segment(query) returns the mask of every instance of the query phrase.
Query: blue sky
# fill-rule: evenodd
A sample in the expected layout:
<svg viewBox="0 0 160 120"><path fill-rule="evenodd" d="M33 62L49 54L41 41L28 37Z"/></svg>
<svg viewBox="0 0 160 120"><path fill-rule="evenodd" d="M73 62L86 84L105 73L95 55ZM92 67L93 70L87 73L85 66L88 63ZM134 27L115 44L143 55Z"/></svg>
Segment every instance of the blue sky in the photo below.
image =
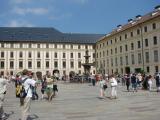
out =
<svg viewBox="0 0 160 120"><path fill-rule="evenodd" d="M0 26L3 27L53 27L57 29L62 32L85 33L107 33L112 31L119 24L123 24L127 23L127 20L131 18L133 19L137 14L143 15L153 10L155 6L160 5L160 0L0 0Z"/></svg>

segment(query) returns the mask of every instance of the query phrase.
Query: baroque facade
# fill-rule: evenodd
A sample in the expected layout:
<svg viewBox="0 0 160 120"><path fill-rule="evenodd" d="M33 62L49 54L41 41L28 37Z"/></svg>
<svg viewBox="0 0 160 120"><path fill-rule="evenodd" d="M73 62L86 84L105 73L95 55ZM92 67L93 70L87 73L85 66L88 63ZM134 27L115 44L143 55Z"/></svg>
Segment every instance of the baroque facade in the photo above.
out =
<svg viewBox="0 0 160 120"><path fill-rule="evenodd" d="M129 19L127 24L123 25L118 25L117 28L110 33L106 35L102 38L96 43L96 55L97 71L100 72L107 74L119 73L122 74L128 73L139 72L143 71L149 73L149 74L153 74L160 71L160 8L158 5L153 11L143 16L139 15L138 15L133 19Z"/></svg>
<svg viewBox="0 0 160 120"><path fill-rule="evenodd" d="M82 34L66 33L62 33L58 31L53 28L18 28L11 28L1 27L0 30L0 74L3 75L13 75L20 71L24 69L28 69L34 72L40 71L44 74L49 71L51 74L54 69L59 70L60 74L62 75L64 74L69 75L70 72L73 71L76 73L83 74L84 72L84 68L80 65L85 62L85 60L83 56L85 56L85 51L88 50L91 57L89 62L95 62L95 50L94 48L96 40L103 36L104 35L96 34ZM93 74L95 71L95 67L92 66L91 71Z"/></svg>

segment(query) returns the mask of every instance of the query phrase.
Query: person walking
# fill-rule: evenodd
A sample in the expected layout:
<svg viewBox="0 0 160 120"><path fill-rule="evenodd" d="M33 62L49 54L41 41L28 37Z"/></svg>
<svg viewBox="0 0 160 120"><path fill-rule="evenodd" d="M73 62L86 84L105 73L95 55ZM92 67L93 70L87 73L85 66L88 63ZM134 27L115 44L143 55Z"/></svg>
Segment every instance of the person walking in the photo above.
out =
<svg viewBox="0 0 160 120"><path fill-rule="evenodd" d="M130 90L129 88L130 84L130 77L127 73L124 77L124 78L126 82L125 81L127 88L128 93Z"/></svg>
<svg viewBox="0 0 160 120"><path fill-rule="evenodd" d="M7 80L3 78L2 77L0 74L0 120L2 120L6 117L5 116L3 108L3 105L5 97L5 96L7 89L8 88L6 88L9 81L10 80Z"/></svg>
<svg viewBox="0 0 160 120"><path fill-rule="evenodd" d="M136 91L137 93L137 80L135 72L133 75L132 73L131 80L133 92L135 92Z"/></svg>
<svg viewBox="0 0 160 120"><path fill-rule="evenodd" d="M105 94L106 93L104 93L107 87L105 86L107 85L105 80L104 80L102 76L101 77L99 82L100 92L100 98L104 98Z"/></svg>
<svg viewBox="0 0 160 120"><path fill-rule="evenodd" d="M23 82L24 88L27 94L25 98L24 97L24 102L22 106L22 116L21 120L27 120L29 116L29 112L31 104L31 99L33 94L31 86L33 86L34 87L36 83L36 81L32 79L33 73L29 73L28 70L23 70L22 75L23 73L22 81L25 80L24 84Z"/></svg>
<svg viewBox="0 0 160 120"><path fill-rule="evenodd" d="M156 76L156 79L155 77L156 82L157 92L160 92L160 74L159 72Z"/></svg>
<svg viewBox="0 0 160 120"><path fill-rule="evenodd" d="M153 76L149 75L148 80L148 87L149 91L151 91L153 82L152 81L152 77Z"/></svg>
<svg viewBox="0 0 160 120"><path fill-rule="evenodd" d="M117 85L118 85L117 81L114 76L115 75L111 75L110 77L111 91L111 99L117 99Z"/></svg>

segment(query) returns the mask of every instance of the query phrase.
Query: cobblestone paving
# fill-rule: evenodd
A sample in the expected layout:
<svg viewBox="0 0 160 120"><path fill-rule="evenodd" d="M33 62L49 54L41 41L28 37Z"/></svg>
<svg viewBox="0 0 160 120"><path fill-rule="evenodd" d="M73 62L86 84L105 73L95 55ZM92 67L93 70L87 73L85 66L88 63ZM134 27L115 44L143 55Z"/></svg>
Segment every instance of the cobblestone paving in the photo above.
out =
<svg viewBox="0 0 160 120"><path fill-rule="evenodd" d="M106 96L104 99L100 99L99 96L99 90L98 85L94 87L89 84L80 84L60 83L58 87L59 87L59 92L56 98L53 99L53 101L49 102L45 100L32 101L31 108L31 117L30 115L31 120L159 120L160 118L160 93L154 92L156 91L151 92L140 90L139 91L135 93L131 92L126 92L126 88L121 86L118 86L118 99L114 100L109 99L110 94L110 88L108 88L106 92ZM4 105L4 110L8 117L7 120L17 120L20 118L21 114L21 109L19 105L19 99L15 98L15 90L14 85L9 85ZM40 97L40 88L38 91Z"/></svg>

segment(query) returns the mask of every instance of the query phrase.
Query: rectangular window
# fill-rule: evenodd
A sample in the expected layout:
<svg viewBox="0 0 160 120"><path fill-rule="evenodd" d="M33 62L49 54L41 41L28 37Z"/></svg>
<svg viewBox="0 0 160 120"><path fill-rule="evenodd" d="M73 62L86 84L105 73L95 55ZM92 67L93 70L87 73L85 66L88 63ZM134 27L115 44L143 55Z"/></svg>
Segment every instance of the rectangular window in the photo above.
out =
<svg viewBox="0 0 160 120"><path fill-rule="evenodd" d="M23 48L23 43L20 43L20 48Z"/></svg>
<svg viewBox="0 0 160 120"><path fill-rule="evenodd" d="M148 47L148 39L145 39L145 46Z"/></svg>
<svg viewBox="0 0 160 120"><path fill-rule="evenodd" d="M88 45L85 45L85 49L88 49Z"/></svg>
<svg viewBox="0 0 160 120"><path fill-rule="evenodd" d="M134 50L134 43L131 43L131 50Z"/></svg>
<svg viewBox="0 0 160 120"><path fill-rule="evenodd" d="M78 64L78 68L81 68L81 61L79 61Z"/></svg>
<svg viewBox="0 0 160 120"><path fill-rule="evenodd" d="M33 57L32 56L31 52L29 52L28 55L29 58Z"/></svg>
<svg viewBox="0 0 160 120"><path fill-rule="evenodd" d="M109 67L109 59L107 59L107 67Z"/></svg>
<svg viewBox="0 0 160 120"><path fill-rule="evenodd" d="M12 52L10 52L10 58L13 58L14 57L14 53Z"/></svg>
<svg viewBox="0 0 160 120"><path fill-rule="evenodd" d="M32 61L28 61L28 68L31 69L32 69Z"/></svg>
<svg viewBox="0 0 160 120"><path fill-rule="evenodd" d="M154 50L154 62L158 62L158 50Z"/></svg>
<svg viewBox="0 0 160 120"><path fill-rule="evenodd" d="M120 46L120 53L122 53L122 46Z"/></svg>
<svg viewBox="0 0 160 120"><path fill-rule="evenodd" d="M133 37L133 32L132 33L131 31L130 36Z"/></svg>
<svg viewBox="0 0 160 120"><path fill-rule="evenodd" d="M149 52L145 52L146 63L149 63Z"/></svg>
<svg viewBox="0 0 160 120"><path fill-rule="evenodd" d="M115 54L117 54L117 48L115 48Z"/></svg>
<svg viewBox="0 0 160 120"><path fill-rule="evenodd" d="M23 61L19 61L19 68L22 69L23 67Z"/></svg>
<svg viewBox="0 0 160 120"><path fill-rule="evenodd" d="M125 34L125 39L127 39L127 34Z"/></svg>
<svg viewBox="0 0 160 120"><path fill-rule="evenodd" d="M142 62L141 53L138 53L138 64L141 64Z"/></svg>
<svg viewBox="0 0 160 120"><path fill-rule="evenodd" d="M40 44L37 44L37 48L40 48Z"/></svg>
<svg viewBox="0 0 160 120"><path fill-rule="evenodd" d="M12 42L10 45L11 48L14 48L14 44Z"/></svg>
<svg viewBox="0 0 160 120"><path fill-rule="evenodd" d="M37 61L37 68L41 68L41 62L39 61Z"/></svg>
<svg viewBox="0 0 160 120"><path fill-rule="evenodd" d="M81 45L78 45L78 49L81 49ZM97 47L98 47L98 46L97 45Z"/></svg>
<svg viewBox="0 0 160 120"><path fill-rule="evenodd" d="M54 61L54 67L57 68L58 68L58 61Z"/></svg>
<svg viewBox="0 0 160 120"><path fill-rule="evenodd" d="M73 49L73 45L71 45L70 48Z"/></svg>
<svg viewBox="0 0 160 120"><path fill-rule="evenodd" d="M156 29L156 23L154 23L153 22L152 27L153 30Z"/></svg>
<svg viewBox="0 0 160 120"><path fill-rule="evenodd" d="M14 67L14 61L10 61L10 69L13 69Z"/></svg>
<svg viewBox="0 0 160 120"><path fill-rule="evenodd" d="M126 44L125 46L125 50L128 51L128 48Z"/></svg>
<svg viewBox="0 0 160 120"><path fill-rule="evenodd" d="M19 54L20 59L21 58L23 57L23 53L21 51Z"/></svg>
<svg viewBox="0 0 160 120"><path fill-rule="evenodd" d="M147 32L147 26L144 27L144 32Z"/></svg>
<svg viewBox="0 0 160 120"><path fill-rule="evenodd" d="M121 35L119 38L120 42L122 39Z"/></svg>
<svg viewBox="0 0 160 120"><path fill-rule="evenodd" d="M64 52L63 54L63 58L66 58L66 54Z"/></svg>
<svg viewBox="0 0 160 120"><path fill-rule="evenodd" d="M57 44L56 45L55 43L54 48L57 48Z"/></svg>
<svg viewBox="0 0 160 120"><path fill-rule="evenodd" d="M46 58L49 58L49 54L50 53L46 52Z"/></svg>
<svg viewBox="0 0 160 120"><path fill-rule="evenodd" d="M93 53L93 58L95 58L95 53Z"/></svg>
<svg viewBox="0 0 160 120"><path fill-rule="evenodd" d="M1 48L4 48L4 43L1 43Z"/></svg>
<svg viewBox="0 0 160 120"><path fill-rule="evenodd" d="M73 58L73 53L70 53L70 58Z"/></svg>
<svg viewBox="0 0 160 120"><path fill-rule="evenodd" d="M146 67L148 74L150 71L150 67L148 66Z"/></svg>
<svg viewBox="0 0 160 120"><path fill-rule="evenodd" d="M126 60L126 65L128 65L128 56L125 56Z"/></svg>
<svg viewBox="0 0 160 120"><path fill-rule="evenodd" d="M1 52L1 58L4 58L4 52Z"/></svg>
<svg viewBox="0 0 160 120"><path fill-rule="evenodd" d="M78 58L81 58L81 53L78 53Z"/></svg>
<svg viewBox="0 0 160 120"><path fill-rule="evenodd" d="M159 72L159 67L157 66L155 66L155 72Z"/></svg>
<svg viewBox="0 0 160 120"><path fill-rule="evenodd" d="M74 68L74 62L72 60L70 63L70 67L73 68Z"/></svg>
<svg viewBox="0 0 160 120"><path fill-rule="evenodd" d="M30 42L29 44L29 48L32 48L32 44Z"/></svg>
<svg viewBox="0 0 160 120"><path fill-rule="evenodd" d="M133 64L135 64L134 55L133 53L131 56L132 65Z"/></svg>
<svg viewBox="0 0 160 120"><path fill-rule="evenodd" d="M113 68L113 58L111 58L111 65Z"/></svg>
<svg viewBox="0 0 160 120"><path fill-rule="evenodd" d="M49 68L50 64L49 66L49 61L46 61L46 68Z"/></svg>
<svg viewBox="0 0 160 120"><path fill-rule="evenodd" d="M138 28L137 30L137 35L141 34L140 33L140 30Z"/></svg>
<svg viewBox="0 0 160 120"><path fill-rule="evenodd" d="M55 52L54 55L55 58L57 58L57 52Z"/></svg>
<svg viewBox="0 0 160 120"><path fill-rule="evenodd" d="M124 58L120 57L120 64L123 65L123 59Z"/></svg>
<svg viewBox="0 0 160 120"><path fill-rule="evenodd" d="M4 69L5 65L4 61L1 61L0 64L0 68L3 69Z"/></svg>
<svg viewBox="0 0 160 120"><path fill-rule="evenodd" d="M64 43L63 45L63 49L67 48L66 47Z"/></svg>
<svg viewBox="0 0 160 120"><path fill-rule="evenodd" d="M141 48L141 44L139 40L138 42L137 40L138 48Z"/></svg>
<svg viewBox="0 0 160 120"><path fill-rule="evenodd" d="M46 44L46 48L49 48L49 44Z"/></svg>
<svg viewBox="0 0 160 120"><path fill-rule="evenodd" d="M118 61L116 56L115 61L115 66L118 66Z"/></svg>
<svg viewBox="0 0 160 120"><path fill-rule="evenodd" d="M64 69L65 67L66 69L66 61L63 61L62 65Z"/></svg>
<svg viewBox="0 0 160 120"><path fill-rule="evenodd" d="M40 56L40 52L37 53L37 58L38 58L42 57Z"/></svg>
<svg viewBox="0 0 160 120"><path fill-rule="evenodd" d="M153 39L153 44L156 45L157 45L157 36L154 36Z"/></svg>
<svg viewBox="0 0 160 120"><path fill-rule="evenodd" d="M111 56L113 52L111 48Z"/></svg>

